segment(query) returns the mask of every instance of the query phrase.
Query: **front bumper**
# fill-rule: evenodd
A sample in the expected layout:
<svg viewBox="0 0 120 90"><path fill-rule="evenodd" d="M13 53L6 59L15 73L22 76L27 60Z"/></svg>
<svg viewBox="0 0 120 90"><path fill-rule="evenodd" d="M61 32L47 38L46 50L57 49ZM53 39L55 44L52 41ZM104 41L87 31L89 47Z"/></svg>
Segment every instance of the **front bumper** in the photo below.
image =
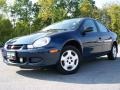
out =
<svg viewBox="0 0 120 90"><path fill-rule="evenodd" d="M23 68L38 68L46 66L55 65L58 61L60 56L60 52L54 53L50 53L49 50L53 49L51 48L47 49L43 48L39 49L41 48L37 49L32 49L18 50L12 50L2 49L2 55L4 59L3 61L7 64L9 65L22 67ZM16 59L15 60L11 60L7 58L7 52L15 52L16 56ZM20 59L23 59L23 62L20 62Z"/></svg>

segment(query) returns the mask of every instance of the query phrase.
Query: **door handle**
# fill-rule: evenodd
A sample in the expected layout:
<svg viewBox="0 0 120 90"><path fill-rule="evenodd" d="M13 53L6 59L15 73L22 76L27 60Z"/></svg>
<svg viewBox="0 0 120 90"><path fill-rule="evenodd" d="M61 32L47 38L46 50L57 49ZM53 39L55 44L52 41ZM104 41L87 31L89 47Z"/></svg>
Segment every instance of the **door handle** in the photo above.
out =
<svg viewBox="0 0 120 90"><path fill-rule="evenodd" d="M109 37L109 39L112 39L112 37Z"/></svg>

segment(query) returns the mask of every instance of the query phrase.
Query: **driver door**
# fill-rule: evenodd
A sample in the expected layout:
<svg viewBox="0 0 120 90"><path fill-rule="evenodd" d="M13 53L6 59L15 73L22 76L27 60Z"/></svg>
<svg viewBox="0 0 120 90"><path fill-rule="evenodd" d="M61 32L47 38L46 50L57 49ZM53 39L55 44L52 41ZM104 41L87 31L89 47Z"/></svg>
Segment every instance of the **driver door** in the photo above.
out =
<svg viewBox="0 0 120 90"><path fill-rule="evenodd" d="M81 38L83 45L83 55L85 56L89 56L94 55L100 53L102 48L101 45L102 44L100 40L99 39L99 35L98 30L94 21L90 19L91 20L88 19L84 21L81 28L82 33L86 28L92 27L94 29L90 32L86 32L83 36L82 34L82 40Z"/></svg>

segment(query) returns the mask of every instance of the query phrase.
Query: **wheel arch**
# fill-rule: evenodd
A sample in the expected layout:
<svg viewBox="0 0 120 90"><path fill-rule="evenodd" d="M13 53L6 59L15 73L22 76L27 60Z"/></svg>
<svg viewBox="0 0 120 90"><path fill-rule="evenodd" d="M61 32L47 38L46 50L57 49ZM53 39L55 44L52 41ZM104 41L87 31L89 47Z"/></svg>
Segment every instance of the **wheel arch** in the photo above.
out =
<svg viewBox="0 0 120 90"><path fill-rule="evenodd" d="M65 42L63 46L63 48L68 45L76 47L80 52L82 55L83 53L83 48L81 43L78 42L80 41L74 40L70 40L66 42Z"/></svg>

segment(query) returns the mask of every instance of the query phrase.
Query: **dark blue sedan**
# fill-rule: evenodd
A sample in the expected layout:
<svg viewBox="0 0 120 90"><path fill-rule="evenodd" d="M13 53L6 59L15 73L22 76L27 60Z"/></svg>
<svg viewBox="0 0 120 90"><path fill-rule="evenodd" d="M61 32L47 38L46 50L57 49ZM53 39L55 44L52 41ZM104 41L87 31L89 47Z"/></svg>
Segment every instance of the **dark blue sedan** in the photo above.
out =
<svg viewBox="0 0 120 90"><path fill-rule="evenodd" d="M104 55L107 55L109 60L115 60L117 56L118 49L117 40L117 35L113 32L106 28L106 27L96 20L89 18L74 18L76 19L71 19L62 21L57 23L55 23L43 29L36 33L30 35L19 37L17 37L6 42L3 49L2 48L2 53L4 60L5 63L9 65L13 65L18 66L22 68L38 68L48 66L55 65L60 72L64 74L70 74L74 73L78 70L80 65L80 61L84 60L86 58L96 57Z"/></svg>

